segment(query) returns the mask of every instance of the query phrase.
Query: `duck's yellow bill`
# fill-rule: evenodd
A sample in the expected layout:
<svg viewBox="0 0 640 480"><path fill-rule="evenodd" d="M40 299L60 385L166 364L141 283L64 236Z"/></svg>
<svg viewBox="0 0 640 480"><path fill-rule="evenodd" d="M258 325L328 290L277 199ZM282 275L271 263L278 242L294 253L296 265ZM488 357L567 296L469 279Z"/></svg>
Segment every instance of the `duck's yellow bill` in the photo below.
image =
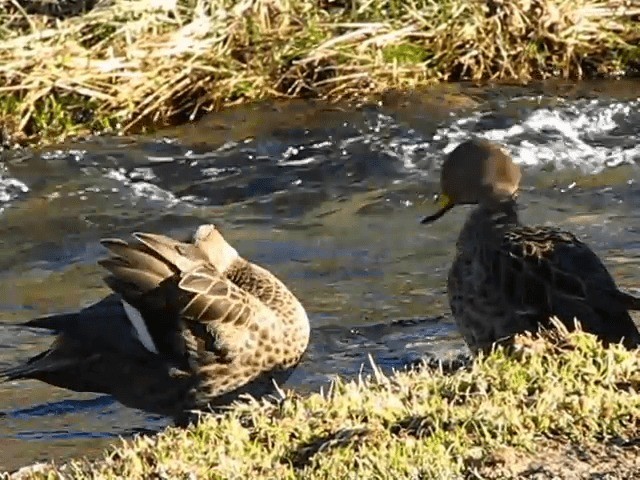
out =
<svg viewBox="0 0 640 480"><path fill-rule="evenodd" d="M450 206L451 202L451 200L446 194L442 193L442 194L438 195L438 197L436 200L437 203L440 208L446 208Z"/></svg>
<svg viewBox="0 0 640 480"><path fill-rule="evenodd" d="M450 197L443 193L437 197L436 202L440 209L434 214L426 217L420 222L423 224L430 223L440 218L455 205L450 198Z"/></svg>

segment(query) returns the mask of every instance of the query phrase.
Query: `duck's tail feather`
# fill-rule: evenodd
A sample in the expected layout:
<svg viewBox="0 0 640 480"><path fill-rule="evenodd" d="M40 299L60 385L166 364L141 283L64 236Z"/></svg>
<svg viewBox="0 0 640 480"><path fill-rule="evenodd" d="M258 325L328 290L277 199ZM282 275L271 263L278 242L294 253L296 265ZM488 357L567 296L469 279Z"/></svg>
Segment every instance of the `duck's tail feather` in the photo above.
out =
<svg viewBox="0 0 640 480"><path fill-rule="evenodd" d="M4 382L26 378L28 378L34 373L40 370L37 362L50 352L46 351L31 359L26 363L19 365L0 370L0 382Z"/></svg>
<svg viewBox="0 0 640 480"><path fill-rule="evenodd" d="M634 296L630 294L624 292L620 292L623 303L629 311L630 310L640 310L640 298Z"/></svg>
<svg viewBox="0 0 640 480"><path fill-rule="evenodd" d="M15 322L7 321L2 321L2 327L11 327L20 329L25 328L43 329L48 330L53 333L59 333L76 325L79 320L79 312L74 313L69 313L48 315L31 319L27 321L19 321Z"/></svg>
<svg viewBox="0 0 640 480"><path fill-rule="evenodd" d="M78 311L73 313L69 313L57 314L39 317L14 325L16 326L43 329L49 330L55 332L60 332L67 329L71 325L79 320L79 315Z"/></svg>
<svg viewBox="0 0 640 480"><path fill-rule="evenodd" d="M66 368L75 363L74 359L57 354L55 348L51 348L31 358L25 363L4 369L0 371L0 382L4 382L21 379L32 378L39 378L43 373L57 371Z"/></svg>

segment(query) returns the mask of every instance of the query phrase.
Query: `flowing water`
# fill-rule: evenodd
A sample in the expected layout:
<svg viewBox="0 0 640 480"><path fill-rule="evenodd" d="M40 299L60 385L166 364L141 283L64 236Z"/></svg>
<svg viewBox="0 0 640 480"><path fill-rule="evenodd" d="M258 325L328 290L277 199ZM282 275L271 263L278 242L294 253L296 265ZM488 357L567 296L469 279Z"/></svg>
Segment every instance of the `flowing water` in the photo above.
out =
<svg viewBox="0 0 640 480"><path fill-rule="evenodd" d="M43 333L17 329L7 325L39 314L76 310L107 294L96 260L105 254L97 242L103 236L126 236L135 229L184 236L200 223L214 221L242 255L271 269L291 287L307 307L313 330L308 354L286 386L305 391L318 390L334 373L353 377L368 366L368 354L385 369L396 368L429 352L444 356L464 347L451 321L444 284L456 237L469 207L460 207L430 226L419 225L420 217L433 211L442 156L471 133L504 143L524 170L521 216L528 223L554 223L574 231L602 255L621 286L637 293L640 282L640 81L610 81L576 84L554 83L530 87L456 85L420 93L388 95L379 103L356 109L307 102L267 103L233 109L151 137L100 137L28 153L4 153L0 164L0 368L23 360L47 347L53 338ZM0 468L11 469L37 460L95 454L105 446L142 429L160 429L168 421L126 408L106 396L70 393L35 381L0 384Z"/></svg>

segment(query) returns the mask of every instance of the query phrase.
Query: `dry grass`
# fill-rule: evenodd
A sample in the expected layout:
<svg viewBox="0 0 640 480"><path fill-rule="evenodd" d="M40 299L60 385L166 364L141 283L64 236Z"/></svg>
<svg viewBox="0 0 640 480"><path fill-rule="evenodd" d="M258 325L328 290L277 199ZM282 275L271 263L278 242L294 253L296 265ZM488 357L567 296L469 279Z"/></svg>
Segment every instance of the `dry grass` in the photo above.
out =
<svg viewBox="0 0 640 480"><path fill-rule="evenodd" d="M127 132L147 126L181 122L229 104L273 96L307 96L355 99L392 88L405 89L435 81L505 79L521 81L552 76L578 78L591 74L619 72L637 64L640 57L640 7L631 0L271 0L101 0L87 14L60 19L34 14L33 2L61 2L66 0L0 0L0 113L0 122L6 142L58 141L62 136L105 130Z"/></svg>
<svg viewBox="0 0 640 480"><path fill-rule="evenodd" d="M198 427L168 430L154 437L141 437L116 447L94 462L79 460L63 466L43 466L38 473L25 472L21 478L137 479L160 478L344 479L349 478L393 479L510 478L600 478L636 478L640 474L639 447L631 445L640 435L640 353L617 347L603 349L593 336L579 332L551 334L542 339L522 338L512 356L499 349L464 369L448 375L436 369L400 373L387 377L376 371L372 377L350 382L337 381L327 393L301 398L292 394L278 403L255 403L237 406L225 414L207 417ZM540 475L541 468L550 475Z"/></svg>

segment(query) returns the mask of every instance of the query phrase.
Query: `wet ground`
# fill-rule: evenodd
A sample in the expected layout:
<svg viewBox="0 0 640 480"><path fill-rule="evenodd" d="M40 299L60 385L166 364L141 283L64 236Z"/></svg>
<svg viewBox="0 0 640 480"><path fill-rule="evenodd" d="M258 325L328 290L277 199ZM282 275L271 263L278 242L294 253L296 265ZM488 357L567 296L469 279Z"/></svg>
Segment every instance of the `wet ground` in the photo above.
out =
<svg viewBox="0 0 640 480"><path fill-rule="evenodd" d="M286 387L307 391L316 390L334 374L356 376L369 356L388 370L427 354L449 355L463 349L446 304L445 280L457 234L469 209L460 207L431 226L419 225L420 217L432 211L442 156L473 133L503 143L524 170L521 217L527 223L557 223L577 233L601 255L622 287L640 293L640 81L553 84L531 87L450 86L418 94L386 95L379 103L356 109L307 102L265 103L229 110L192 124L148 137L105 137L61 145L43 151L3 154L0 164L0 368L21 361L47 347L51 337L6 325L42 314L76 310L107 294L95 261L104 254L97 240L105 236L127 236L133 229L184 236L200 223L215 222L242 255L269 268L291 286L307 308L313 328L310 350ZM94 454L119 436L162 427L168 421L123 407L104 396L74 394L35 382L0 384L0 467L10 469L41 459Z"/></svg>

